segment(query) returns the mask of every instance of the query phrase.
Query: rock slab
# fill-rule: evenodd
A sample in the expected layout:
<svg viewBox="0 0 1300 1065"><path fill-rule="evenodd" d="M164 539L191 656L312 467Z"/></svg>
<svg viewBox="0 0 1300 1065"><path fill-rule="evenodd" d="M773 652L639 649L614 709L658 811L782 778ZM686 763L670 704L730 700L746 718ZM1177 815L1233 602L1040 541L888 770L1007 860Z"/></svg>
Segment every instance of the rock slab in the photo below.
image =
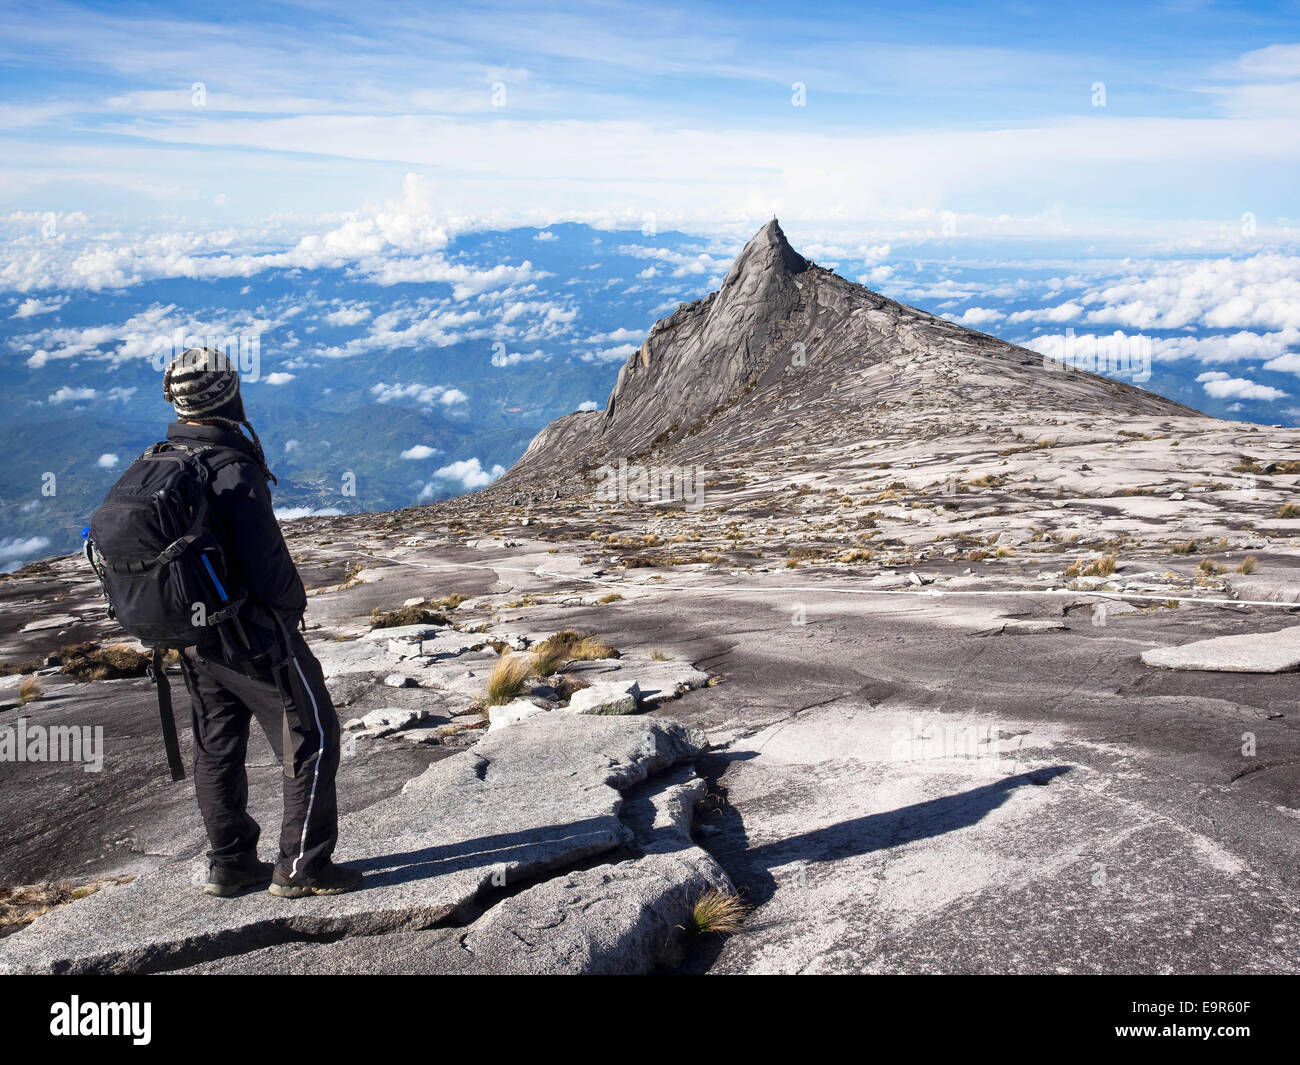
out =
<svg viewBox="0 0 1300 1065"><path fill-rule="evenodd" d="M164 971L302 938L370 935L434 927L479 898L630 843L631 832L619 817L622 792L700 754L705 742L700 732L666 719L543 714L502 732L490 734L465 755L440 761L407 784L402 793L342 819L337 860L362 868L368 876L362 891L334 897L283 900L261 891L234 899L217 899L201 894L202 863L177 859L133 882L108 888L50 913L0 943L0 973L116 973Z"/></svg>
<svg viewBox="0 0 1300 1065"><path fill-rule="evenodd" d="M1143 652L1141 658L1145 665L1168 669L1257 673L1280 673L1300 670L1300 625L1275 631L1219 637L1178 646L1152 649Z"/></svg>

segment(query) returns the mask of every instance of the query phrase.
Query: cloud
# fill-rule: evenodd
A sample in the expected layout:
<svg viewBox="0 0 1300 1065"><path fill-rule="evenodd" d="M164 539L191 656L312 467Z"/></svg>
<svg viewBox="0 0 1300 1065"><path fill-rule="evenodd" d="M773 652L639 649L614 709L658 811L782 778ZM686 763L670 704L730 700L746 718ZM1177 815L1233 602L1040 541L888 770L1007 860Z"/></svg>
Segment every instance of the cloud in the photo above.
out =
<svg viewBox="0 0 1300 1065"><path fill-rule="evenodd" d="M1096 308L1087 313L1088 322L1113 323L1133 328L1170 330L1193 326L1215 329L1241 329L1253 326L1273 330L1300 328L1300 257L1277 254L1261 254L1242 259L1227 258L1143 263L1140 272L1114 282L1093 287L1078 297L1081 304Z"/></svg>
<svg viewBox="0 0 1300 1065"><path fill-rule="evenodd" d="M434 448L426 445L416 445L404 450L400 454L400 458L404 460L419 460L426 459L439 453L439 449Z"/></svg>
<svg viewBox="0 0 1300 1065"><path fill-rule="evenodd" d="M0 540L0 572L7 572L21 565L24 561L45 551L50 545L50 540L45 537L5 537Z"/></svg>
<svg viewBox="0 0 1300 1065"><path fill-rule="evenodd" d="M533 239L539 242L548 242L558 240L558 235L551 231L547 230L536 234Z"/></svg>
<svg viewBox="0 0 1300 1065"><path fill-rule="evenodd" d="M549 355L541 349L535 349L534 351L525 353L515 352L494 352L491 358L491 364L496 367L504 367L517 365L524 363L548 359Z"/></svg>
<svg viewBox="0 0 1300 1065"><path fill-rule="evenodd" d="M624 344L613 347L585 353L580 356L583 362L621 362L639 350L638 346L633 344Z"/></svg>
<svg viewBox="0 0 1300 1065"><path fill-rule="evenodd" d="M97 466L102 469L111 469L116 467L119 462L119 455L112 453L105 453L100 455L97 461Z"/></svg>
<svg viewBox="0 0 1300 1065"><path fill-rule="evenodd" d="M505 471L504 467L498 464L491 467L490 471L483 468L478 457L447 464L435 471L434 477L438 479L457 482L467 491L481 488L502 475ZM430 492L431 485L425 485L425 492ZM422 498L429 498L422 491Z"/></svg>
<svg viewBox="0 0 1300 1065"><path fill-rule="evenodd" d="M589 400L581 403L577 409L580 411L593 411L599 409L599 405L594 401Z"/></svg>
<svg viewBox="0 0 1300 1065"><path fill-rule="evenodd" d="M379 403L396 403L405 400L413 400L417 405L428 408L436 402L446 406L450 406L468 401L468 396L460 390L439 385L403 384L377 383L369 389Z"/></svg>
<svg viewBox="0 0 1300 1065"><path fill-rule="evenodd" d="M324 320L331 325L340 326L354 326L370 318L372 313L371 308L364 306L358 307L346 307L324 315Z"/></svg>
<svg viewBox="0 0 1300 1065"><path fill-rule="evenodd" d="M67 302L67 297L44 300L29 298L23 301L15 312L10 317L16 319L32 317L52 312L61 309Z"/></svg>
<svg viewBox="0 0 1300 1065"><path fill-rule="evenodd" d="M64 385L48 397L48 402L55 404L69 402L87 401L96 398L96 389L89 387L82 387L78 388Z"/></svg>
<svg viewBox="0 0 1300 1065"><path fill-rule="evenodd" d="M274 372L264 376L260 379L263 383L274 386L278 386L286 384L296 378L296 374L281 372Z"/></svg>
<svg viewBox="0 0 1300 1065"><path fill-rule="evenodd" d="M958 324L967 327L975 327L1003 320L1006 316L1004 312L995 309L980 307L970 307L959 316L946 316Z"/></svg>
<svg viewBox="0 0 1300 1065"><path fill-rule="evenodd" d="M1274 400L1286 398L1288 394L1279 389L1264 385L1242 378L1234 378L1224 372L1207 372L1199 375L1195 380L1202 384L1206 393L1215 398L1230 398L1250 400Z"/></svg>

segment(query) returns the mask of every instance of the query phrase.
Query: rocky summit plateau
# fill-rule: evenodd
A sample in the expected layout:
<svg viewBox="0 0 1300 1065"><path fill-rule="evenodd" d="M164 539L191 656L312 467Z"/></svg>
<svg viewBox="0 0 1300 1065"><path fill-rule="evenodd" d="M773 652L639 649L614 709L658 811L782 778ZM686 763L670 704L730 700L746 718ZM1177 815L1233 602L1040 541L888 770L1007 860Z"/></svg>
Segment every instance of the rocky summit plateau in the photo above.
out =
<svg viewBox="0 0 1300 1065"><path fill-rule="evenodd" d="M1218 420L1119 380L1095 375L882 297L801 257L773 219L742 250L718 291L661 319L623 368L605 410L573 413L545 428L509 472L482 492L399 512L288 521L285 532L309 589L308 633L346 726L340 856L368 871L365 890L290 904L264 894L220 901L197 892L204 840L190 791L167 781L151 688L117 634L79 557L40 561L0 579L0 725L103 727L102 770L66 763L0 762L0 899L9 934L0 939L0 972L1276 973L1300 970L1300 720L1295 703L1300 601L1300 431ZM252 776L254 812L265 827L277 823L278 767L263 743ZM508 697L486 691L494 666L515 654L532 670ZM722 935L698 904L717 897L739 900L737 927Z"/></svg>

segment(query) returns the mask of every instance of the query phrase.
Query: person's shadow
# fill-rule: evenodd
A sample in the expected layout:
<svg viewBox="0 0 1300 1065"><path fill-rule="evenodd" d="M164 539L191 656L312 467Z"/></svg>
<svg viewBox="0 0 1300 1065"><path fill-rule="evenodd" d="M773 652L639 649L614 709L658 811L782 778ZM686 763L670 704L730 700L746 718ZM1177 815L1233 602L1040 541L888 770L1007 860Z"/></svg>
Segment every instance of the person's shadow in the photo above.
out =
<svg viewBox="0 0 1300 1065"><path fill-rule="evenodd" d="M851 819L751 848L740 813L728 804L706 822L713 830L701 840L730 876L747 907L754 908L771 899L779 882L770 870L785 866L801 866L843 859L938 836L975 824L1006 802L1014 791L1025 786L1044 786L1073 768L1065 764L1003 778L973 789L895 809ZM683 971L704 972L712 965L726 940L714 936L701 938L688 953ZM716 782L730 761L752 756L744 753L735 756L717 755L701 766L702 772ZM791 883L794 871L781 874Z"/></svg>

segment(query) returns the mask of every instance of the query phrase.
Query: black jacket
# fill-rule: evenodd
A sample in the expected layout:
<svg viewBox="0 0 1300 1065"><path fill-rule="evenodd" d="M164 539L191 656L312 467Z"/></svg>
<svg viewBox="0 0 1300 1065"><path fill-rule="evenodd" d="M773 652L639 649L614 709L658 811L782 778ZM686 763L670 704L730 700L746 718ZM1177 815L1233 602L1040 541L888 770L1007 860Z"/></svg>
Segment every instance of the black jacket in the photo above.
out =
<svg viewBox="0 0 1300 1065"><path fill-rule="evenodd" d="M220 522L231 557L229 563L239 576L250 602L241 615L252 645L246 654L255 657L265 653L275 641L277 628L269 611L275 611L289 628L296 627L306 608L306 592L273 512L270 490L250 440L227 427L173 422L167 430L167 441L183 446L233 449L249 457L251 461L230 462L217 470L210 486L214 510ZM231 658L233 648L227 643L223 657ZM217 650L204 648L205 653Z"/></svg>

